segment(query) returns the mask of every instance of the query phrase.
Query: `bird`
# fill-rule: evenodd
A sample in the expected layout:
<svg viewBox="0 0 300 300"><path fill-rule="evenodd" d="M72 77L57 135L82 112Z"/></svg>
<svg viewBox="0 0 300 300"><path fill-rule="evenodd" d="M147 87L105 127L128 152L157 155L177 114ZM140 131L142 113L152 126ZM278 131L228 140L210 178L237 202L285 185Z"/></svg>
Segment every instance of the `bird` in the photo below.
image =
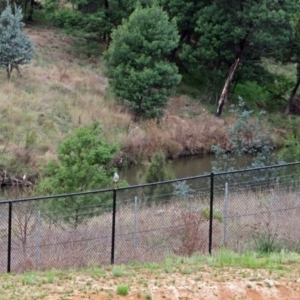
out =
<svg viewBox="0 0 300 300"><path fill-rule="evenodd" d="M118 183L119 179L119 176L116 171L114 174L113 181L113 183L116 185Z"/></svg>

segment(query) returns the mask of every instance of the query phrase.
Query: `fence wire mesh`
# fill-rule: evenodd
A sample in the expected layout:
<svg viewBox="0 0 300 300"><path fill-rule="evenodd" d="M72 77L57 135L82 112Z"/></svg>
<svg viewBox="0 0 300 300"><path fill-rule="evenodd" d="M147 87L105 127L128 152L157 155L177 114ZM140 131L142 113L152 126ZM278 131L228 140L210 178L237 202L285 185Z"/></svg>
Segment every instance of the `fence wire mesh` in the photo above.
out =
<svg viewBox="0 0 300 300"><path fill-rule="evenodd" d="M208 253L209 250L218 250L222 245L239 252L251 250L262 251L273 251L281 248L300 251L300 163L292 165L271 166L267 168L243 170L232 172L227 172L131 187L41 198L22 199L0 202L0 272L10 271L21 272L34 269L39 270L54 268L69 268L97 265L119 264L134 261L159 261L169 254L175 254L188 256L196 252Z"/></svg>
<svg viewBox="0 0 300 300"><path fill-rule="evenodd" d="M34 269L41 270L52 268L62 268L81 267L91 265L110 264L112 211L111 209L112 199L112 192L102 192L67 196L36 201L32 200L13 203L12 210L12 223L11 270L17 272Z"/></svg>
<svg viewBox="0 0 300 300"><path fill-rule="evenodd" d="M6 272L7 268L7 263L8 243L8 211L9 205L6 203L2 205L0 205L0 273Z"/></svg>
<svg viewBox="0 0 300 300"><path fill-rule="evenodd" d="M261 169L257 170L246 170L242 172L234 172L215 176L214 197L214 214L221 222L214 222L213 231L213 239L214 249L224 246L240 252L252 250L266 252L276 251L281 249L300 250L300 221L299 217L300 209L300 198L299 165L289 166L282 166L278 167Z"/></svg>
<svg viewBox="0 0 300 300"><path fill-rule="evenodd" d="M124 263L130 261L157 261L163 259L167 254L174 253L184 255L188 255L197 251L208 252L208 222L209 200L209 190L207 184L208 177L203 177L151 185L144 187L139 187L118 191L116 219L116 244L115 263Z"/></svg>

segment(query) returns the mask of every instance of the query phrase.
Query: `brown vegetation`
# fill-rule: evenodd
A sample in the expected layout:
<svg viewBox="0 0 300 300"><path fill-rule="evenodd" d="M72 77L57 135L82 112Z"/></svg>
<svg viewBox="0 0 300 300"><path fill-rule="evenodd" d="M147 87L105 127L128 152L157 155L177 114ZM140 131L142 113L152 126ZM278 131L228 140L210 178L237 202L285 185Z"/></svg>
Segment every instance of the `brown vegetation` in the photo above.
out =
<svg viewBox="0 0 300 300"><path fill-rule="evenodd" d="M110 95L106 78L101 74L102 70L101 60L79 58L74 54L72 46L72 38L56 29L51 30L39 27L26 26L26 32L34 43L36 48L36 55L32 63L21 70L23 75L20 79L14 72L10 83L6 81L5 72L1 73L0 111L3 117L1 128L2 135L0 141L1 147L9 160L9 167L20 173L30 169L31 172L38 172L37 167L42 164L50 157L55 157L57 146L67 133L78 126L90 124L95 119L99 121L103 130L103 137L110 143L118 142L121 146L121 152L119 156L129 163L137 163L151 158L154 153L162 149L170 159L183 155L191 155L209 152L211 145L218 142L226 143L226 132L224 122L207 113L203 107L196 101L183 96L177 96L170 99L170 103L163 118L158 121L134 121L132 115L115 101ZM20 153L27 153L28 157L18 166L14 165Z"/></svg>
<svg viewBox="0 0 300 300"><path fill-rule="evenodd" d="M66 135L77 127L89 124L94 120L98 120L101 125L103 138L107 142L120 144L120 150L113 162L116 167L125 164L137 164L147 162L158 150L163 150L167 158L173 159L182 156L196 155L210 152L212 145L218 144L230 150L230 144L227 133L227 127L235 121L232 115L222 119L213 116L201 103L202 99L193 99L183 95L176 95L170 98L163 117L159 120L135 120L128 109L115 100L109 89L107 78L102 74L103 69L101 58L88 58L78 57L72 44L75 38L68 36L58 29L52 29L30 26L26 26L26 32L34 43L36 48L36 55L32 63L21 70L23 75L20 79L16 74L12 74L11 82L7 82L5 72L0 73L0 111L2 115L0 143L0 148L5 156L5 167L11 172L18 174L26 173L37 178L39 174L39 167L47 162L51 158L55 158L58 144L64 139Z"/></svg>

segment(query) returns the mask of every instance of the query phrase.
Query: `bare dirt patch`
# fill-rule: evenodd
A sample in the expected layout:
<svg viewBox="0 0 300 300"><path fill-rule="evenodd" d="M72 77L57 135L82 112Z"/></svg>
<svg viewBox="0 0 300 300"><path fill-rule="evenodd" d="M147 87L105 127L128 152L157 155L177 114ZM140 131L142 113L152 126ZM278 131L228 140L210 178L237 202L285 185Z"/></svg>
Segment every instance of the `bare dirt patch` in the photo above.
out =
<svg viewBox="0 0 300 300"><path fill-rule="evenodd" d="M300 298L300 269L298 263L283 266L276 269L252 269L233 267L212 267L205 264L186 264L182 263L175 266L150 264L146 266L122 266L86 269L79 271L47 271L43 273L29 273L10 275L3 274L0 278L0 299L12 299L11 297L21 296L25 299L44 299L48 300L71 299L75 300L84 299L102 300L107 299L113 300L120 299L154 299L158 300L165 299L175 300L184 299L205 299L216 300L237 299L291 300ZM130 287L127 295L117 295L117 289L118 285L126 285Z"/></svg>
<svg viewBox="0 0 300 300"><path fill-rule="evenodd" d="M24 28L24 33L30 37L30 39L34 44L37 53L38 52L45 50L49 56L49 54L56 55L56 58L64 58L64 51L70 50L70 45L72 38L61 31L60 30L56 30L52 28L51 29L47 28L31 26L32 25L26 25Z"/></svg>
<svg viewBox="0 0 300 300"><path fill-rule="evenodd" d="M219 270L217 276L215 270L207 269L208 270L196 272L189 275L185 275L176 273L166 275L164 274L152 276L142 272L138 274L136 282L132 285L130 280L121 279L108 281L106 287L96 282L94 283L94 287L103 288L107 291L84 296L78 291L79 295L72 295L70 299L92 299L96 300L109 299L147 299L147 295L151 295L152 299L168 299L172 300L183 299L208 299L212 300L239 299L264 299L262 300L271 299L299 299L300 295L300 279L292 281L289 276L275 280L273 276L265 274L259 279L253 280L260 272L254 272L252 278L241 278L240 274L248 271L246 270ZM131 287L129 294L125 296L116 295L116 288L119 283L123 283L125 280ZM147 280L147 288L139 283L139 279ZM45 299L61 299L53 294L52 296ZM298 277L296 274L288 274L292 276ZM235 275L236 272L240 273Z"/></svg>

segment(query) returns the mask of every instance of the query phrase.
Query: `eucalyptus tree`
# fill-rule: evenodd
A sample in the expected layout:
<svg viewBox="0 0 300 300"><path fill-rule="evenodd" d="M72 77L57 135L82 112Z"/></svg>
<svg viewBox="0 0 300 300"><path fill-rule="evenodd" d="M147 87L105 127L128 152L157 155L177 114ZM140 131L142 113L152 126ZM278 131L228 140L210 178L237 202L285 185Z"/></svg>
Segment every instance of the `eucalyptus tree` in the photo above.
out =
<svg viewBox="0 0 300 300"><path fill-rule="evenodd" d="M300 10L300 2L296 0L284 0L280 1L266 0L250 0L246 1L234 0L217 0L205 5L198 13L195 31L190 43L185 45L180 55L181 58L189 68L207 74L211 74L211 77L219 79L226 79L224 87L218 103L217 115L221 115L224 102L227 97L231 82L237 70L241 67L243 68L243 73L247 73L249 68L252 72L255 67L261 68L261 58L269 56L276 51L280 51L290 38L292 32L290 24L290 13Z"/></svg>
<svg viewBox="0 0 300 300"><path fill-rule="evenodd" d="M105 56L105 60L107 68L107 73L110 79L110 84L114 92L120 99L128 101L133 111L136 115L148 117L159 117L162 113L162 108L166 105L168 96L172 90L180 81L181 77L178 73L178 68L167 60L172 50L177 47L179 39L178 31L174 22L170 22L167 13L157 6L144 8L138 7L131 15L128 20L124 20L122 25L113 31L111 44Z"/></svg>

